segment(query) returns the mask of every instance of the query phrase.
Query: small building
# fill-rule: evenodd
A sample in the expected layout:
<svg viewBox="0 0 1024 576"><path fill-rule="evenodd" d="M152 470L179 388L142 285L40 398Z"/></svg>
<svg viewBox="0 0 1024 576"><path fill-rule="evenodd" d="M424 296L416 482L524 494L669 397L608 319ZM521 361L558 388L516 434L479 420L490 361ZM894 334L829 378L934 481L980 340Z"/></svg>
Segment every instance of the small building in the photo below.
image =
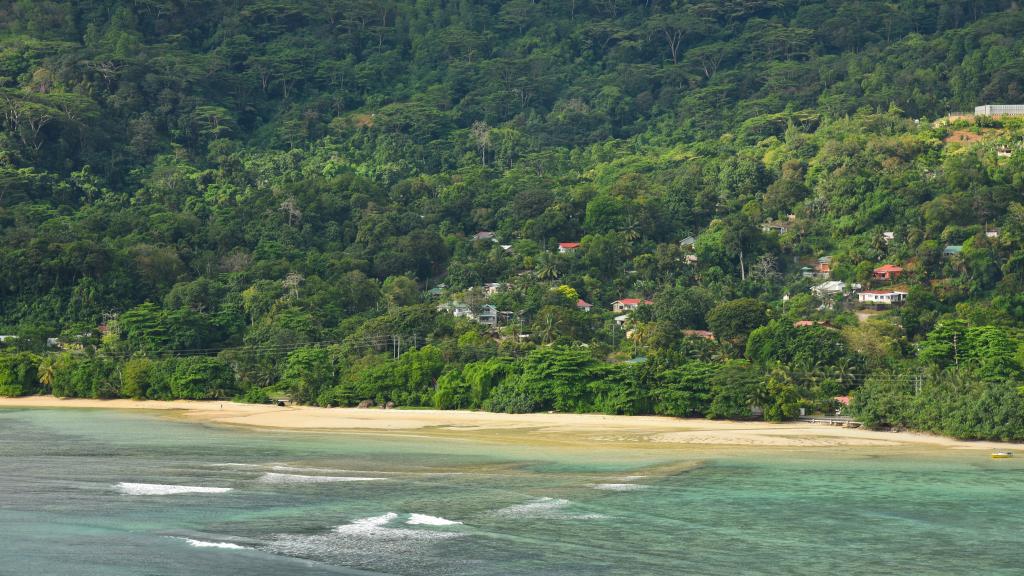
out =
<svg viewBox="0 0 1024 576"><path fill-rule="evenodd" d="M624 326L631 316L628 314L623 314L615 317L614 316L614 320L617 326L620 327Z"/></svg>
<svg viewBox="0 0 1024 576"><path fill-rule="evenodd" d="M474 319L479 323L483 325L493 327L497 326L499 313L496 307L490 304L481 305L480 311L476 314Z"/></svg>
<svg viewBox="0 0 1024 576"><path fill-rule="evenodd" d="M447 285L442 283L435 286L427 291L427 295L432 298L439 298L442 294Z"/></svg>
<svg viewBox="0 0 1024 576"><path fill-rule="evenodd" d="M686 249L693 249L696 242L696 238L692 236L688 236L679 242L680 247Z"/></svg>
<svg viewBox="0 0 1024 576"><path fill-rule="evenodd" d="M898 278L903 274L904 270L902 267L887 264L873 270L873 278L877 280L894 280Z"/></svg>
<svg viewBox="0 0 1024 576"><path fill-rule="evenodd" d="M882 290L868 290L858 293L859 302L879 306L891 306L905 302L908 294L902 291Z"/></svg>
<svg viewBox="0 0 1024 576"><path fill-rule="evenodd" d="M684 337L691 338L697 338L709 340L714 340L715 336L713 332L705 330L685 329L682 332Z"/></svg>
<svg viewBox="0 0 1024 576"><path fill-rule="evenodd" d="M761 227L762 231L766 233L773 232L782 235L789 231L792 227L792 221L786 220L770 220L763 223Z"/></svg>
<svg viewBox="0 0 1024 576"><path fill-rule="evenodd" d="M692 266L698 264L698 257L694 254L687 254L684 258L684 262L688 265Z"/></svg>
<svg viewBox="0 0 1024 576"><path fill-rule="evenodd" d="M592 308L591 304L582 299L578 299L576 306L579 310L586 312L590 312Z"/></svg>
<svg viewBox="0 0 1024 576"><path fill-rule="evenodd" d="M825 256L818 258L815 270L818 275L823 275L828 278L831 275L833 258L832 256Z"/></svg>
<svg viewBox="0 0 1024 576"><path fill-rule="evenodd" d="M487 283L483 285L483 291L489 296L496 294L504 289L505 284L501 283Z"/></svg>
<svg viewBox="0 0 1024 576"><path fill-rule="evenodd" d="M488 241L497 242L496 236L494 232L486 231L481 231L477 233L471 238L475 241Z"/></svg>
<svg viewBox="0 0 1024 576"><path fill-rule="evenodd" d="M989 228L991 229L986 229L985 234L986 238L994 239L998 238L1000 233L998 228Z"/></svg>
<svg viewBox="0 0 1024 576"><path fill-rule="evenodd" d="M815 269L808 266L804 266L800 269L801 273L801 276L805 278L811 278L816 276Z"/></svg>
<svg viewBox="0 0 1024 576"><path fill-rule="evenodd" d="M890 231L884 231L882 235L883 237L884 242L887 244L893 241L894 239L894 232Z"/></svg>
<svg viewBox="0 0 1024 576"><path fill-rule="evenodd" d="M992 105L988 105L975 106L975 116L989 116L993 117L1008 116L1024 116L1024 105Z"/></svg>
<svg viewBox="0 0 1024 576"><path fill-rule="evenodd" d="M1008 158L1013 156L1013 150L1008 146L1003 145L997 147L997 157Z"/></svg>
<svg viewBox="0 0 1024 576"><path fill-rule="evenodd" d="M642 305L651 305L654 303L650 300L645 300L629 298L625 299L617 300L612 303L612 310L617 313L622 312L635 310Z"/></svg>
<svg viewBox="0 0 1024 576"><path fill-rule="evenodd" d="M943 257L951 257L960 255L963 249L963 245L949 245L944 248L943 253Z"/></svg>
<svg viewBox="0 0 1024 576"><path fill-rule="evenodd" d="M841 281L829 281L812 287L810 290L815 297L822 300L829 300L838 295L842 295L846 293L846 284Z"/></svg>
<svg viewBox="0 0 1024 576"><path fill-rule="evenodd" d="M577 242L564 242L558 244L558 252L563 254L575 252L576 250L580 248L581 244Z"/></svg>
<svg viewBox="0 0 1024 576"><path fill-rule="evenodd" d="M472 309L466 304L459 302L450 302L442 304L437 307L437 311L449 313L454 317L459 318L463 317L473 319Z"/></svg>

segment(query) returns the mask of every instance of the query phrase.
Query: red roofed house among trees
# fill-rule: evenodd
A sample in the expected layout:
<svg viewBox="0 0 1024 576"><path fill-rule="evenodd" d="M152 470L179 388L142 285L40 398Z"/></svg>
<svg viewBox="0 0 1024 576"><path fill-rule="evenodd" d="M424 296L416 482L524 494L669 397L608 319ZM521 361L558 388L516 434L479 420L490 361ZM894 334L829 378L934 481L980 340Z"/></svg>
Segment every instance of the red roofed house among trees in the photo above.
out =
<svg viewBox="0 0 1024 576"><path fill-rule="evenodd" d="M582 299L578 299L576 306L579 310L586 312L590 312L592 307L591 304Z"/></svg>
<svg viewBox="0 0 1024 576"><path fill-rule="evenodd" d="M558 249L559 253L567 253L572 252L579 248L581 244L577 242L566 242L564 243L558 243Z"/></svg>
<svg viewBox="0 0 1024 576"><path fill-rule="evenodd" d="M623 312L637 309L641 304L646 305L651 305L654 303L650 300L644 300L628 298L615 301L612 304L614 312Z"/></svg>
<svg viewBox="0 0 1024 576"><path fill-rule="evenodd" d="M899 277L903 272L903 268L898 266L888 264L877 268L873 272L873 278L877 280L893 280Z"/></svg>

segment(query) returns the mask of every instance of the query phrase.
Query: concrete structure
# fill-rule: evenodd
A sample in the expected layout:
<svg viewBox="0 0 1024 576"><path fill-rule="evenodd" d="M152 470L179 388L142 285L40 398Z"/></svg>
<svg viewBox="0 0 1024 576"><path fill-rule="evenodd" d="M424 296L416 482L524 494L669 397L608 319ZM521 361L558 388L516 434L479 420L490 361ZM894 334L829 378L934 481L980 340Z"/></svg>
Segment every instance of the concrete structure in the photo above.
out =
<svg viewBox="0 0 1024 576"><path fill-rule="evenodd" d="M1016 104L1018 105L983 105L975 107L975 116L1024 116L1024 105Z"/></svg>
<svg viewBox="0 0 1024 576"><path fill-rule="evenodd" d="M900 304L906 301L907 293L901 291L879 290L869 290L858 293L859 302L879 306L890 306L896 304Z"/></svg>

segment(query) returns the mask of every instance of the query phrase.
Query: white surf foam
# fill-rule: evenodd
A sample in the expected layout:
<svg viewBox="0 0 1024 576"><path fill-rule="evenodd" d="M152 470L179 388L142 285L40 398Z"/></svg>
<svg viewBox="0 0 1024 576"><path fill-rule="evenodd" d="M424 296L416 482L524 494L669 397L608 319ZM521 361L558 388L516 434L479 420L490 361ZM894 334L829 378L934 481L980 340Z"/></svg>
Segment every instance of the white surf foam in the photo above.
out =
<svg viewBox="0 0 1024 576"><path fill-rule="evenodd" d="M623 481L628 482L630 482L642 479L648 477L645 475L634 475L632 476L627 476L623 478Z"/></svg>
<svg viewBox="0 0 1024 576"><path fill-rule="evenodd" d="M199 548L210 548L231 549L236 550L249 549L251 548L228 542L217 542L205 541L188 538L178 538L185 541L191 546Z"/></svg>
<svg viewBox="0 0 1024 576"><path fill-rule="evenodd" d="M444 518L415 513L411 513L406 523L409 525L419 525L442 526L459 525L463 522L449 520Z"/></svg>
<svg viewBox="0 0 1024 576"><path fill-rule="evenodd" d="M136 496L149 495L172 495L192 493L224 493L232 490L231 488L209 487L178 485L135 483L120 482L116 486L123 494Z"/></svg>
<svg viewBox="0 0 1024 576"><path fill-rule="evenodd" d="M607 518L605 514L593 513L575 513L564 510L572 504L571 500L542 497L532 501L499 509L493 513L497 516L516 519L536 518L562 520L590 520Z"/></svg>
<svg viewBox="0 0 1024 576"><path fill-rule="evenodd" d="M566 507L572 503L568 500L544 497L525 503L511 506L500 509L494 513L500 516L511 516L516 517L521 516L542 515Z"/></svg>
<svg viewBox="0 0 1024 576"><path fill-rule="evenodd" d="M385 480L385 478L379 477L332 476L301 475L297 474L287 474L270 472L262 475L259 479L260 482L275 484L317 483L349 482L374 481Z"/></svg>
<svg viewBox="0 0 1024 576"><path fill-rule="evenodd" d="M613 491L619 491L621 492L642 490L648 488L648 485L623 483L602 483L590 485L591 487L598 490Z"/></svg>

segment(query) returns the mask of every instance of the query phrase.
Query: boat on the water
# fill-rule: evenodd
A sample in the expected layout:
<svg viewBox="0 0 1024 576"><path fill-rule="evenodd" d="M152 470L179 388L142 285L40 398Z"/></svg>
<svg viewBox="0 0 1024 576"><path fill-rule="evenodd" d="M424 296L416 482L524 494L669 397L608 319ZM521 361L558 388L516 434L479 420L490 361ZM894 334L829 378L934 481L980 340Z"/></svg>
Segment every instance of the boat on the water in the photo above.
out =
<svg viewBox="0 0 1024 576"><path fill-rule="evenodd" d="M998 452L993 452L991 456L993 458L1009 458L1013 457L1013 453L1008 451L1002 451Z"/></svg>

